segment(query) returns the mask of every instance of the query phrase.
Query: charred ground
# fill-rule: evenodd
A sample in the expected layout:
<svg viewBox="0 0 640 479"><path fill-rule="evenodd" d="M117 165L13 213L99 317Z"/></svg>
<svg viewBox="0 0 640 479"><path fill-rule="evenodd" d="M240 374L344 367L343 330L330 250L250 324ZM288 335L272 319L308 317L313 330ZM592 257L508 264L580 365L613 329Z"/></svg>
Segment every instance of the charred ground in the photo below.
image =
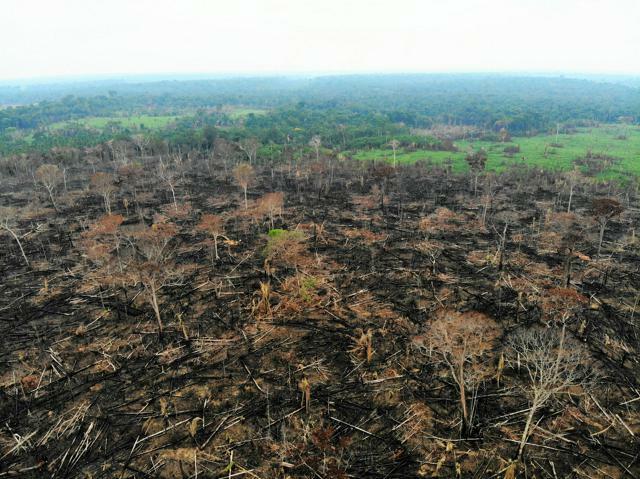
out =
<svg viewBox="0 0 640 479"><path fill-rule="evenodd" d="M399 166L342 159L329 153L237 167L243 152L230 145L225 156L169 150L142 157L132 143L122 142L72 154L59 161L52 198L43 186L42 157L22 156L5 165L1 189L5 225L19 238L25 258L12 234L1 236L0 327L0 477L379 477L638 477L640 419L638 313L640 252L634 228L638 219L638 184L578 178L516 166L502 173L453 174L448 168L420 163ZM533 410L531 428L523 438L538 379L521 345L545 347L555 377L548 398ZM111 182L91 180L96 171L108 174ZM160 318L154 314L152 289L156 289ZM605 239L598 255L601 223Z"/></svg>

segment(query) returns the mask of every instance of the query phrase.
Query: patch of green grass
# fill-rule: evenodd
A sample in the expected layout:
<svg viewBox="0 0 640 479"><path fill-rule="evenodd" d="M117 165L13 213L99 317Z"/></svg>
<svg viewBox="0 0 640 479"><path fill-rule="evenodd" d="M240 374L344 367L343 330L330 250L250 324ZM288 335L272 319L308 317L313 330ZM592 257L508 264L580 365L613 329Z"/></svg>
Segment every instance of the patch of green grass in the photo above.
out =
<svg viewBox="0 0 640 479"><path fill-rule="evenodd" d="M484 148L488 154L486 169L490 171L502 171L512 164L523 162L527 165L543 169L565 171L572 168L575 160L585 157L588 152L610 156L619 160L611 167L600 174L598 178L623 178L631 174L640 175L640 128L635 126L605 125L597 128L583 128L574 134L546 135L531 137L514 137L510 143L498 143L482 141L457 141L458 152L425 151L405 152L401 149L397 153L397 163L412 163L418 160L428 160L439 165L450 158L453 163L453 170L459 172L467 171L468 167L465 161L466 151ZM393 162L393 154L391 149L374 149L360 151L354 154L354 159L365 160L379 160ZM510 145L519 145L521 151L510 158L504 152L504 148ZM562 147L550 146L556 142ZM620 140L619 136L627 136Z"/></svg>
<svg viewBox="0 0 640 479"><path fill-rule="evenodd" d="M131 129L146 129L151 130L163 128L180 118L177 116L162 116L136 115L138 116L118 117L89 117L76 120L53 123L49 127L54 130L67 128L75 124L91 128L104 129L110 123L115 123L124 128Z"/></svg>

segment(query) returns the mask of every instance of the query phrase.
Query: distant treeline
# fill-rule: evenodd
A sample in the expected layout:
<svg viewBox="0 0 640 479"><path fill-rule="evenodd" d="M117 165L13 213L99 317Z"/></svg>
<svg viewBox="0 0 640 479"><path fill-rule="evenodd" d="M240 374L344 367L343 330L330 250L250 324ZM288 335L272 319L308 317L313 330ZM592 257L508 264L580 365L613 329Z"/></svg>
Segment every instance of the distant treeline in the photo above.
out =
<svg viewBox="0 0 640 479"><path fill-rule="evenodd" d="M626 84L556 77L520 77L493 75L361 75L306 78L231 78L210 80L160 81L134 83L118 82L94 82L66 85L32 86L25 89L0 86L0 102L9 105L31 102L37 103L0 109L0 141L3 153L47 146L81 146L116 135L128 135L131 131L76 131L56 132L46 129L49 124L92 116L105 117L138 114L186 115L178 124L154 135L189 143L206 127L224 127L237 136L255 136L263 143L307 142L313 135L320 135L327 146L349 148L372 146L389 136L408 135L413 128L427 128L437 125L465 125L496 133L504 128L512 135L530 135L554 129L558 123L577 122L637 122L640 117L640 89ZM270 110L264 115L249 115L241 119L233 119L226 115L224 107L235 106ZM30 131L27 141L17 132Z"/></svg>

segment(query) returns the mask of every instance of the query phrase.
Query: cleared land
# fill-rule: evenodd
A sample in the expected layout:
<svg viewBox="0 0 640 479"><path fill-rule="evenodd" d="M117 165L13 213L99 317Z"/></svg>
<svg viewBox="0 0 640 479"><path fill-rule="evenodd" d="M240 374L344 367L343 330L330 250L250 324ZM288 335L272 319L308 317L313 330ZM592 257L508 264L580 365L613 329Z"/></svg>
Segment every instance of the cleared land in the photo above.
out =
<svg viewBox="0 0 640 479"><path fill-rule="evenodd" d="M501 171L513 163L524 161L528 165L546 169L569 170L577 159L584 158L588 153L610 157L614 159L613 163L598 176L602 178L625 176L631 174L640 175L640 129L636 127L626 127L619 125L606 125L596 128L583 128L572 134L546 135L531 137L514 137L509 143L480 141L455 141L458 152L421 150L408 152L400 148L396 155L398 163L412 163L419 160L425 160L440 164L450 159L454 170L458 172L467 171L468 167L465 161L466 153L470 150L484 149L488 152L487 170ZM392 161L393 155L391 149L373 149L355 152L354 158L361 160L383 160ZM520 146L520 152L508 156L504 148L516 146Z"/></svg>

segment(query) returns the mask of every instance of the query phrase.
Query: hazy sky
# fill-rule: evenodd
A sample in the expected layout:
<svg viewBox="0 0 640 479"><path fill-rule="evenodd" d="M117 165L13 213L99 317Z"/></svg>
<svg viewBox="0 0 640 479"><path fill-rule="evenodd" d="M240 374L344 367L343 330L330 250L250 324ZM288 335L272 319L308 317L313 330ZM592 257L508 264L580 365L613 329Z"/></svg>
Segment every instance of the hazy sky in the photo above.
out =
<svg viewBox="0 0 640 479"><path fill-rule="evenodd" d="M640 73L640 0L0 0L0 79L66 75L144 73L422 71L515 71Z"/></svg>

